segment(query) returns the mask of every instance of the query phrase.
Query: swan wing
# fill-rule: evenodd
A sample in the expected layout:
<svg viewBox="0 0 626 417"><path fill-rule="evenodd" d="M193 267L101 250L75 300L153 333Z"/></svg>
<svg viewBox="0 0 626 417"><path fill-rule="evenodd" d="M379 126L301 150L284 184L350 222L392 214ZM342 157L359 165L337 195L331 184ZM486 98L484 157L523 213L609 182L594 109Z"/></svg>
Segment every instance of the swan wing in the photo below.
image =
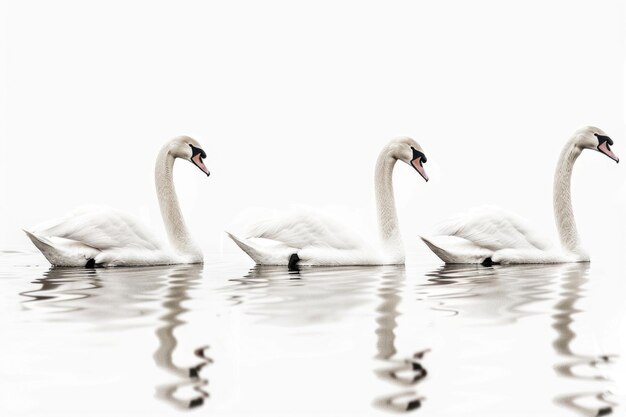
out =
<svg viewBox="0 0 626 417"><path fill-rule="evenodd" d="M307 208L299 208L284 212L267 213L257 218L245 228L244 233L247 239L258 238L279 242L287 247L300 249L308 247L325 247L343 250L362 248L365 242L363 238L355 232L347 228L332 217Z"/></svg>
<svg viewBox="0 0 626 417"><path fill-rule="evenodd" d="M248 212L245 217L254 221L249 222L243 221L244 226L239 225L240 233L227 232L231 239L258 264L269 265L287 265L290 255L298 253L301 265L364 265L381 264L386 261L379 256L379 251L356 232L351 230L330 216L307 208L300 207L289 211L273 212L258 210L252 213Z"/></svg>
<svg viewBox="0 0 626 417"><path fill-rule="evenodd" d="M421 240L441 259L447 263L480 263L490 257L494 262L509 263L544 263L561 262L563 258L562 254L540 235L533 230L524 219L510 212L494 207L481 207L456 216L441 224L436 235L432 236L423 236Z"/></svg>
<svg viewBox="0 0 626 417"><path fill-rule="evenodd" d="M154 264L163 262L163 256L165 245L151 232L132 216L122 211L103 207L88 206L79 208L61 218L43 223L26 232L31 240L53 265L62 266L74 266L85 265L85 260L94 259L98 263L104 263L110 265Z"/></svg>
<svg viewBox="0 0 626 417"><path fill-rule="evenodd" d="M161 250L164 246L155 235L131 215L122 211L105 207L96 207L90 206L77 209L62 218L39 225L32 230L40 236L61 238L79 242L85 245L101 250L116 248L133 247L142 248L150 250Z"/></svg>
<svg viewBox="0 0 626 417"><path fill-rule="evenodd" d="M440 226L438 235L453 236L463 239L478 247L493 251L508 249L525 249L547 251L552 249L552 245L532 229L524 219L512 213L496 207L481 207L450 219Z"/></svg>

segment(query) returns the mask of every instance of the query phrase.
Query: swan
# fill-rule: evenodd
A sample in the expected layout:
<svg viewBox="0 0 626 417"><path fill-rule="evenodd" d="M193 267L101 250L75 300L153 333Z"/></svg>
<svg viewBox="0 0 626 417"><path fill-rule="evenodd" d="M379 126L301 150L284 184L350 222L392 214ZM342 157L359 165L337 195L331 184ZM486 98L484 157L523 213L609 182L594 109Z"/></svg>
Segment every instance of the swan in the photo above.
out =
<svg viewBox="0 0 626 417"><path fill-rule="evenodd" d="M372 245L361 238L359 234L349 230L332 219L309 209L301 209L273 216L262 216L252 220L242 236L227 231L228 236L259 265L287 265L291 270L300 265L370 265L403 264L405 259L404 250L399 230L392 183L392 175L395 164L399 160L411 166L428 182L428 177L423 165L428 160L419 144L409 137L402 137L390 141L382 150L377 160L375 171L375 190L380 238L379 245Z"/></svg>
<svg viewBox="0 0 626 417"><path fill-rule="evenodd" d="M484 207L471 210L467 213L455 217L442 224L436 236L420 236L426 245L441 259L446 263L481 263L488 266L494 263L510 264L527 263L546 263L589 262L589 256L581 245L577 230L572 207L570 185L573 165L584 149L597 150L619 163L619 159L610 148L614 141L600 129L589 126L577 130L564 147L557 164L553 187L553 198L554 214L561 244L560 248L546 242L542 236L531 229L525 220L507 211L493 207Z"/></svg>
<svg viewBox="0 0 626 417"><path fill-rule="evenodd" d="M169 240L169 246L157 238L131 215L118 210L99 207L83 207L75 210L64 217L44 223L24 231L33 243L53 266L84 266L88 267L137 266L203 263L202 251L193 243L186 227L177 199L172 174L175 159L180 158L191 162L209 177L210 173L203 161L206 154L198 142L188 136L181 136L173 139L164 145L158 155L155 168L155 184L162 217Z"/></svg>

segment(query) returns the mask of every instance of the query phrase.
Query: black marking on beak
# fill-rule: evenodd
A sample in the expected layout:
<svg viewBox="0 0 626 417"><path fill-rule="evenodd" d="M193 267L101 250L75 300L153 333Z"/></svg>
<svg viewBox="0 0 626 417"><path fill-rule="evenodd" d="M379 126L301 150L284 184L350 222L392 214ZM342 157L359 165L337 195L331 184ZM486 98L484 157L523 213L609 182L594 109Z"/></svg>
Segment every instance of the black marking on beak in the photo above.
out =
<svg viewBox="0 0 626 417"><path fill-rule="evenodd" d="M417 159L421 157L420 161L420 165L427 162L427 158L423 152L419 151L412 147L411 147L413 154L412 161Z"/></svg>
<svg viewBox="0 0 626 417"><path fill-rule="evenodd" d="M201 158L204 159L206 158L206 154L202 149L189 144L192 150L192 157L197 155L200 154Z"/></svg>
<svg viewBox="0 0 626 417"><path fill-rule="evenodd" d="M599 144L600 145L605 142L608 142L608 145L614 145L614 144L613 140L609 137L604 135L600 135L596 133L593 134L598 138Z"/></svg>

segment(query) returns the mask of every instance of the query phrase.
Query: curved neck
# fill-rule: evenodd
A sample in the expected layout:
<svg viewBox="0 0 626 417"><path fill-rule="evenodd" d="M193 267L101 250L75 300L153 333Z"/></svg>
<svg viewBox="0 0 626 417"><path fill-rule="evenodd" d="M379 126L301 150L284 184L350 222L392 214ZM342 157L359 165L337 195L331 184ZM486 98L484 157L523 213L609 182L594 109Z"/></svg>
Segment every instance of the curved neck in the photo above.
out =
<svg viewBox="0 0 626 417"><path fill-rule="evenodd" d="M175 250L181 254L186 255L196 255L198 252L190 237L179 206L177 196L173 182L173 172L174 158L169 151L169 145L166 144L161 150L158 155L155 167L155 184L161 213L164 224L170 243Z"/></svg>
<svg viewBox="0 0 626 417"><path fill-rule="evenodd" d="M579 238L573 212L571 200L571 177L574 163L582 151L576 144L576 137L574 137L567 142L562 151L557 165L554 179L553 196L553 203L555 219L561 243L563 248L571 252L583 252L580 246Z"/></svg>
<svg viewBox="0 0 626 417"><path fill-rule="evenodd" d="M385 147L381 152L378 158L375 171L375 189L379 232L383 247L386 253L390 258L391 263L404 263L405 258L403 245L399 230L392 180L394 167L397 160L389 147Z"/></svg>

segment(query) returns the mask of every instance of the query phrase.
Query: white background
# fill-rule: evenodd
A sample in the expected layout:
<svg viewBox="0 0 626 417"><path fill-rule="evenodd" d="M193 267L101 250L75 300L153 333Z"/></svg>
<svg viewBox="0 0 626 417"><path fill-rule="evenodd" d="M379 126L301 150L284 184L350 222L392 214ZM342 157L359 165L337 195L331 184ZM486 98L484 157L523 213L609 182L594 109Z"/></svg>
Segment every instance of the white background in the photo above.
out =
<svg viewBox="0 0 626 417"><path fill-rule="evenodd" d="M203 143L212 177L205 179L193 165L180 161L176 164L176 182L188 225L206 253L239 253L222 232L240 210L253 206L280 208L295 204L340 208L371 227L374 223L373 168L379 149L391 138L402 134L415 138L425 150L431 182L425 184L410 167L399 165L394 176L400 219L409 260L438 261L416 238L447 216L476 205L493 204L518 212L548 234L554 235L551 201L553 169L561 147L575 129L587 124L599 126L615 140L614 152L626 158L626 130L624 124L624 14L622 1L508 1L284 2L26 1L0 2L6 28L1 35L2 59L0 185L0 248L33 248L20 230L86 203L104 204L134 212L156 229L162 229L153 184L153 161L162 143L174 136L187 133ZM583 241L594 260L622 256L626 201L626 170L598 153L586 151L578 161L573 178L574 207Z"/></svg>

